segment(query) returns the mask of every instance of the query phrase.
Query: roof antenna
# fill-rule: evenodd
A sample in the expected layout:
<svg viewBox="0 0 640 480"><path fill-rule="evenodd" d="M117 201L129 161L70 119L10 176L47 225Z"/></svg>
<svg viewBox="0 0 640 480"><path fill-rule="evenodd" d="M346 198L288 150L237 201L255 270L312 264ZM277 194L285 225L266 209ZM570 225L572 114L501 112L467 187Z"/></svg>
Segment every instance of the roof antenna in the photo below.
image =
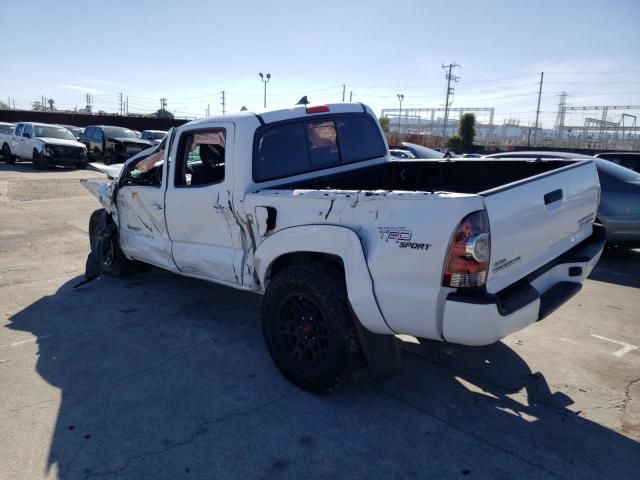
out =
<svg viewBox="0 0 640 480"><path fill-rule="evenodd" d="M295 104L298 105L306 105L310 103L306 95L305 95Z"/></svg>

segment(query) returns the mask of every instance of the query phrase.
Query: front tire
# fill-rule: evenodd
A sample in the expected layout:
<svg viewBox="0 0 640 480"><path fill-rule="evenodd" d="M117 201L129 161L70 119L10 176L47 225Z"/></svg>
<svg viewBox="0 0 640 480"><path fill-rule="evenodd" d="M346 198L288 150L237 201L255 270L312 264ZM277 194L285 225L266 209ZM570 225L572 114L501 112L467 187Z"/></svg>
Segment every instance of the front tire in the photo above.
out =
<svg viewBox="0 0 640 480"><path fill-rule="evenodd" d="M35 169L43 170L48 168L49 165L46 157L36 150L34 150L33 153L32 158L32 162Z"/></svg>
<svg viewBox="0 0 640 480"><path fill-rule="evenodd" d="M106 165L111 165L117 163L117 158L115 152L111 151L108 151L104 157L103 163Z"/></svg>
<svg viewBox="0 0 640 480"><path fill-rule="evenodd" d="M117 235L117 229L113 227L110 234L104 235L104 231L112 221L105 209L100 209L93 212L90 218L89 225L89 234L91 247L97 249L100 265L100 272L113 277L121 277L133 272L135 264L125 256L118 244ZM102 242L97 241L98 235L102 235Z"/></svg>
<svg viewBox="0 0 640 480"><path fill-rule="evenodd" d="M277 274L269 285L263 299L262 310L263 333L271 356L277 367L286 378L301 388L314 393L323 393L332 391L355 378L361 373L365 365L360 346L348 306L346 287L342 276L323 266L292 266Z"/></svg>

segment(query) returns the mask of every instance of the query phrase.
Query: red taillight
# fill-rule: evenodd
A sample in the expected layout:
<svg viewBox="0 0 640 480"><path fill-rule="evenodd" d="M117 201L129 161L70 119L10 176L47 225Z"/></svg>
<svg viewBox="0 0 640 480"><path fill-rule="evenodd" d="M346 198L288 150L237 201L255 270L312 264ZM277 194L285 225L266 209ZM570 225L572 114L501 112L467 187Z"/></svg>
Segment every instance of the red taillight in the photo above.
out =
<svg viewBox="0 0 640 480"><path fill-rule="evenodd" d="M452 239L444 271L443 286L456 288L463 287L481 287L486 283L490 257L490 234L488 218L485 209L471 213L462 220Z"/></svg>
<svg viewBox="0 0 640 480"><path fill-rule="evenodd" d="M314 106L307 106L306 109L306 113L309 114L322 113L329 112L330 110L328 106L324 105L318 105Z"/></svg>

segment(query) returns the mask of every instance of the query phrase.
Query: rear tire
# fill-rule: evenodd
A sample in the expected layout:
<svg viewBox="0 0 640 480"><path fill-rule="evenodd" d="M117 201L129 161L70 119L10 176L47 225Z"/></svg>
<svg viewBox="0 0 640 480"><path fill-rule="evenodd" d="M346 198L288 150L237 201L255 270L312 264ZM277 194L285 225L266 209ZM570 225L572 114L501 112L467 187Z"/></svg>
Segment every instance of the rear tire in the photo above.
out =
<svg viewBox="0 0 640 480"><path fill-rule="evenodd" d="M7 164L14 164L15 162L15 158L13 154L11 152L9 145L5 143L2 148L2 155L4 159Z"/></svg>
<svg viewBox="0 0 640 480"><path fill-rule="evenodd" d="M301 388L314 393L323 393L332 391L357 377L366 366L348 306L346 289L343 277L323 266L300 266L290 267L276 275L269 285L263 299L262 310L263 333L271 356L277 367L288 380Z"/></svg>

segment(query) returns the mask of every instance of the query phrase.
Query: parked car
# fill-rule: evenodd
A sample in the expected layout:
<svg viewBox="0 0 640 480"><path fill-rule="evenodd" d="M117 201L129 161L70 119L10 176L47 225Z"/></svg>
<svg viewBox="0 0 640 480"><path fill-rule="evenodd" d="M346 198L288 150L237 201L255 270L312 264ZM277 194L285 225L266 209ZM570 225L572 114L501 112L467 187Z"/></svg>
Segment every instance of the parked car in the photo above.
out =
<svg viewBox="0 0 640 480"><path fill-rule="evenodd" d="M404 159L414 159L416 158L413 153L412 153L408 150L396 148L394 149L390 149L389 152L391 156L391 157L395 158Z"/></svg>
<svg viewBox="0 0 640 480"><path fill-rule="evenodd" d="M88 163L86 147L82 143L78 142L68 130L62 126L29 122L22 122L17 124L11 139L10 151L6 153L14 160L18 159L31 160L35 169L44 169L52 165L71 166L82 169L86 167Z"/></svg>
<svg viewBox="0 0 640 480"><path fill-rule="evenodd" d="M73 134L76 139L76 140L80 140L81 135L84 133L84 128L68 125L60 125L67 129Z"/></svg>
<svg viewBox="0 0 640 480"><path fill-rule="evenodd" d="M413 154L415 159L440 159L445 157L444 153L424 146L407 142L401 142L402 148L408 150Z"/></svg>
<svg viewBox="0 0 640 480"><path fill-rule="evenodd" d="M12 134L15 129L15 125L11 123L0 122L0 153L7 164L8 163L13 163L13 159L10 147Z"/></svg>
<svg viewBox="0 0 640 480"><path fill-rule="evenodd" d="M595 165L598 172L601 189L601 197L598 209L596 221L607 228L606 238L610 244L636 248L640 247L640 174L602 158L595 158ZM494 158L513 159L517 158L540 159L568 159L581 160L594 158L589 156L564 152L509 152L490 155L483 158Z"/></svg>
<svg viewBox="0 0 640 480"><path fill-rule="evenodd" d="M153 143L138 138L133 131L122 127L99 125L101 126L90 126L86 127L84 132L81 136L81 141L86 145L90 159L100 161L108 165L116 163L122 163L134 155L152 146Z"/></svg>
<svg viewBox="0 0 640 480"><path fill-rule="evenodd" d="M166 137L167 133L166 131L154 130L144 130L141 135L141 139L149 141L156 145L158 144Z"/></svg>
<svg viewBox="0 0 640 480"><path fill-rule="evenodd" d="M640 152L608 152L606 153L600 153L595 155L596 157L604 159L640 173Z"/></svg>
<svg viewBox="0 0 640 480"><path fill-rule="evenodd" d="M262 324L268 350L280 371L297 386L315 392L329 391L349 380L367 364L376 381L390 376L400 365L396 333L467 345L488 345L547 316L575 293L598 260L604 245L604 227L593 225L599 195L598 180L593 159L581 162L502 162L463 159L391 161L384 135L373 110L361 104L340 103L328 105L300 106L255 114L244 112L193 121L170 131L164 144L125 164L112 181L86 180L82 182L105 207L92 214L89 226L91 253L87 261L87 280L101 273L117 276L131 272L137 262L149 263L172 272L262 294Z"/></svg>

